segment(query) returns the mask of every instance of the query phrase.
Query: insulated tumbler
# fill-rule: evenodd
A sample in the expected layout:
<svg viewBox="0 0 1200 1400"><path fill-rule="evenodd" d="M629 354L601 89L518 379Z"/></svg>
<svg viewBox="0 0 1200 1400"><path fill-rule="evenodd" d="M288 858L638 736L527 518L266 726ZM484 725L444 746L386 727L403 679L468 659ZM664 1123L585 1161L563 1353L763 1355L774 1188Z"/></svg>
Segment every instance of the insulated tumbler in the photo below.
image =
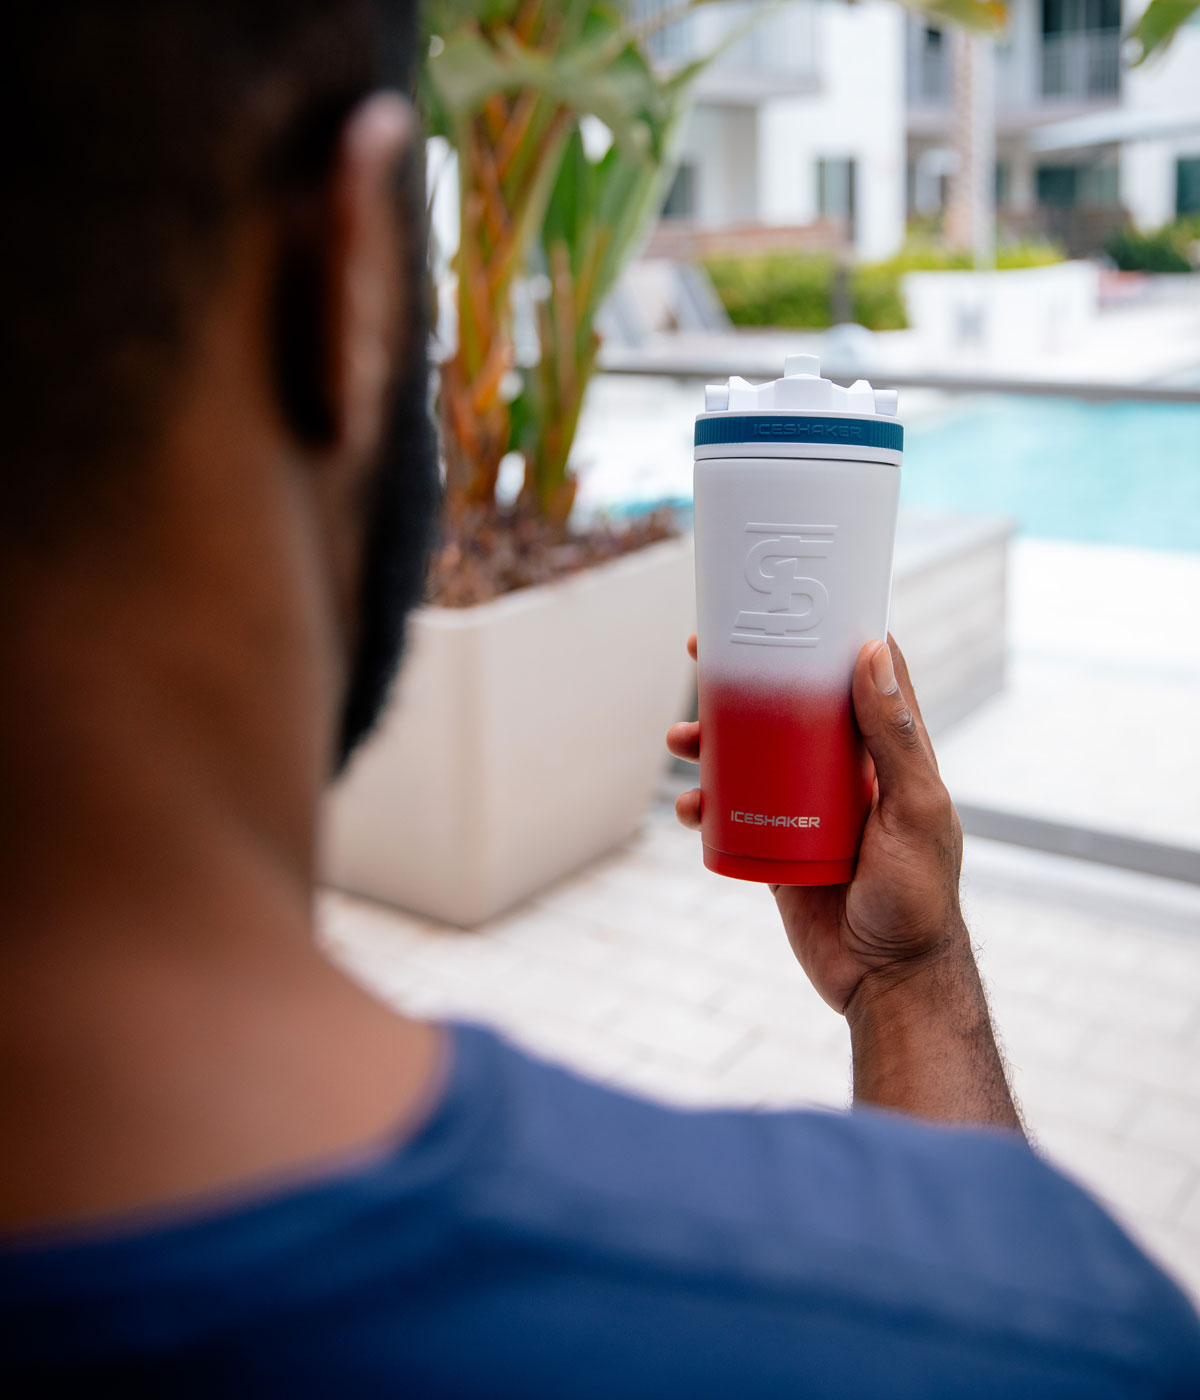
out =
<svg viewBox="0 0 1200 1400"><path fill-rule="evenodd" d="M786 358L783 378L754 387L739 377L706 388L705 410L696 421L694 489L698 622L701 820L705 864L717 873L748 880L795 885L830 885L850 880L870 801L871 769L852 711L851 682L855 659L867 640L886 637L903 437L896 391L875 390L862 379L846 390L820 377L817 358L798 354Z"/></svg>

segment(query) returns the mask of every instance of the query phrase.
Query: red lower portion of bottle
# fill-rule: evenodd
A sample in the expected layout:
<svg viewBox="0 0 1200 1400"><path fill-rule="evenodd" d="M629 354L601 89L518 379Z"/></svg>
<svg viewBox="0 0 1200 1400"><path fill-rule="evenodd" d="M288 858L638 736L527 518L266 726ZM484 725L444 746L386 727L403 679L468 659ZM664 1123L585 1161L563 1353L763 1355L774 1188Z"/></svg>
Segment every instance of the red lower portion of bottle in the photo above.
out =
<svg viewBox="0 0 1200 1400"><path fill-rule="evenodd" d="M735 878L775 884L822 885L845 883L851 878L870 802L873 772L856 725L849 694L750 686L702 680L700 690L702 829L706 867Z"/></svg>
<svg viewBox="0 0 1200 1400"><path fill-rule="evenodd" d="M835 861L787 861L758 859L730 854L703 846L704 865L716 873L733 878L776 885L817 886L848 883L854 875L855 859Z"/></svg>

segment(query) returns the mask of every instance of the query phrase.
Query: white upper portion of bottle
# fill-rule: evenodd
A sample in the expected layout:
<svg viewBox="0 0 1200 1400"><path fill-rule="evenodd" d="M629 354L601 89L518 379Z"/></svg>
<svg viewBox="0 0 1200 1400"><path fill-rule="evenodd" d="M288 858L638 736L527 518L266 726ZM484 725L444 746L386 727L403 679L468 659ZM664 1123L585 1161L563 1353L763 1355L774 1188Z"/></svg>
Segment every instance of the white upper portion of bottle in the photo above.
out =
<svg viewBox="0 0 1200 1400"><path fill-rule="evenodd" d="M783 378L754 386L739 376L731 377L726 384L707 385L705 389L705 412L788 412L838 413L895 417L898 411L898 391L873 388L867 380L858 380L847 389L821 377L819 360L816 356L799 354L785 357Z"/></svg>

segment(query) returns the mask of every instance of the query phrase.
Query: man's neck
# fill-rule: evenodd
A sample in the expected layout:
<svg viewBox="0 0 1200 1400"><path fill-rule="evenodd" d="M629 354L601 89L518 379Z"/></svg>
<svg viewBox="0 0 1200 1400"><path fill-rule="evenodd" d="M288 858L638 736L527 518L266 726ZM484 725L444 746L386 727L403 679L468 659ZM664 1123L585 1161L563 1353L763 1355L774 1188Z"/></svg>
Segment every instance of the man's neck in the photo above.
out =
<svg viewBox="0 0 1200 1400"><path fill-rule="evenodd" d="M0 876L7 932L0 946L0 1136L10 1147L0 1160L0 1229L95 1219L302 1170L396 1133L430 1090L438 1049L433 1032L399 1019L342 977L315 950L312 938L312 832L315 816L311 755L272 771L273 746L254 764L239 764L219 736L257 728L257 715L223 717L222 664L197 658L194 676L166 637L158 648L134 645L112 616L101 632L74 618L66 636L43 623L24 648L24 679L4 700L0 729L3 794L0 812Z"/></svg>

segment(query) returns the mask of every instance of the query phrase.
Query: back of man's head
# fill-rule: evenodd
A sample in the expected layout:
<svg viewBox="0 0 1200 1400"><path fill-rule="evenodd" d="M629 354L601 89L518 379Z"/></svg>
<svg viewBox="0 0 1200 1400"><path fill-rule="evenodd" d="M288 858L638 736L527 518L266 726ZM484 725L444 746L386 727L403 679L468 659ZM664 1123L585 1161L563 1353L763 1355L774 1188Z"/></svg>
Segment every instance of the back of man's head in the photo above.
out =
<svg viewBox="0 0 1200 1400"><path fill-rule="evenodd" d="M291 629L321 630L342 712L330 741L344 757L378 715L400 652L405 614L422 590L437 488L424 357L422 144L393 94L411 92L418 41L416 0L54 0L20 8L8 27L6 211L0 225L5 310L0 325L0 624L24 630L17 652L54 633L50 670L75 647L69 628L94 628L138 642L100 595L101 580L116 568L122 605L160 604L150 641L169 628L198 676L240 627L243 653L282 633L283 597L291 598ZM90 617L35 614L49 586L92 600ZM268 542L295 491L303 492L299 546ZM276 689L314 688L277 671ZM205 596L204 623L181 600ZM5 726L9 740L29 722L19 714ZM72 686L92 688L76 662ZM108 671L126 666L109 645Z"/></svg>
<svg viewBox="0 0 1200 1400"><path fill-rule="evenodd" d="M412 4L381 7L364 0L52 0L18 8L7 22L5 217L0 223L5 310L0 325L0 390L4 437L0 483L0 529L8 546L49 546L73 525L103 517L106 503L135 491L138 471L167 415L195 321L220 271L229 233L239 215L257 203L293 199L321 174L344 115L374 86L408 87L415 45ZM298 428L319 428L314 404L304 402L283 353L280 392L291 395Z"/></svg>

